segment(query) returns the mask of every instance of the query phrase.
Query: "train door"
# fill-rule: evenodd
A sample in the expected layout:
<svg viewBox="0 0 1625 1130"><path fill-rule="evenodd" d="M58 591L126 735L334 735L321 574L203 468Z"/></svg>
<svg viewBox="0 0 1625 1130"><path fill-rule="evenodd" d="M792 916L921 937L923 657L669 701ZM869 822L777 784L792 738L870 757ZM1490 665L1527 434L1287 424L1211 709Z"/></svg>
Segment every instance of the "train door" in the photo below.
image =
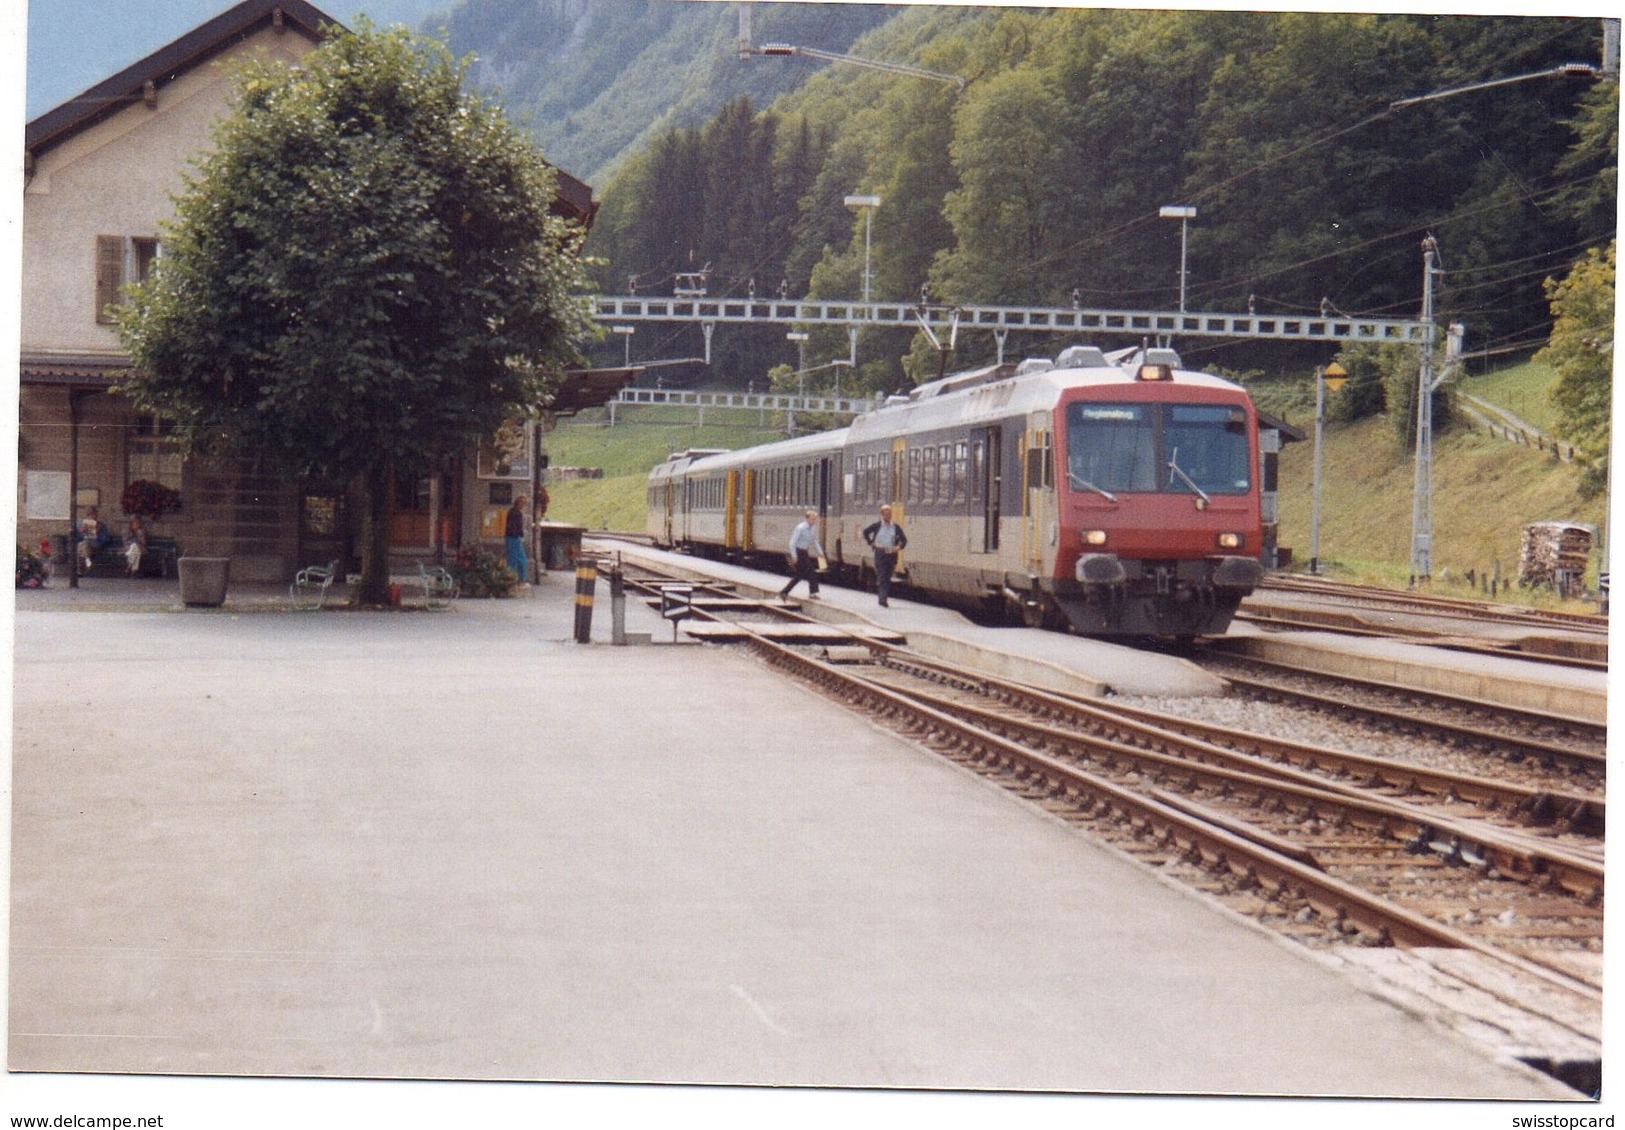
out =
<svg viewBox="0 0 1625 1130"><path fill-rule="evenodd" d="M1054 519L1049 502L1053 486L1051 433L1046 426L1048 417L1039 415L1023 434L1022 451L1023 558L1030 573L1042 573L1045 532Z"/></svg>
<svg viewBox="0 0 1625 1130"><path fill-rule="evenodd" d="M676 490L675 475L667 478L660 488L662 517L662 530L661 545L675 545L673 515L675 506ZM688 490L686 478L683 488L686 494Z"/></svg>
<svg viewBox="0 0 1625 1130"><path fill-rule="evenodd" d="M972 519L971 552L996 553L999 547L1000 494L1002 485L1001 434L997 427L972 430L971 437L969 478L969 512ZM980 529L976 529L975 518L980 516Z"/></svg>
<svg viewBox="0 0 1625 1130"><path fill-rule="evenodd" d="M747 553L755 550L754 533L754 504L757 488L756 484L757 474L754 469L746 469L742 472L738 510L740 517L740 524L737 544L738 548Z"/></svg>
<svg viewBox="0 0 1625 1130"><path fill-rule="evenodd" d="M908 485L906 461L906 441L901 438L893 439L889 500L893 508L893 519L899 524L903 524Z"/></svg>
<svg viewBox="0 0 1625 1130"><path fill-rule="evenodd" d="M741 472L737 470L730 470L726 472L725 482L723 543L726 548L731 550L738 549L740 544L738 536L739 508L739 485Z"/></svg>

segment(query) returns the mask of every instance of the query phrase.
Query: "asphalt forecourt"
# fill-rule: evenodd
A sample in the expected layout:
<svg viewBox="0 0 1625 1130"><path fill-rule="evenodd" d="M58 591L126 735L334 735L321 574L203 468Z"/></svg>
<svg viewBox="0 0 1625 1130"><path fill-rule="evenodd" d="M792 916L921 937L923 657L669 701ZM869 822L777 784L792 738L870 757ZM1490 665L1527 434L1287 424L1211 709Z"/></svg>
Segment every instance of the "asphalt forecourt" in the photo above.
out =
<svg viewBox="0 0 1625 1130"><path fill-rule="evenodd" d="M686 644L627 647L572 642L572 579L559 576L514 601L464 602L443 614L21 611L16 616L9 1066L15 1071L353 1078L612 1081L867 1088L1563 1099L1575 1092L1520 1064L1495 1059L1212 906L764 667L737 650ZM629 627L659 629L654 613L638 608Z"/></svg>

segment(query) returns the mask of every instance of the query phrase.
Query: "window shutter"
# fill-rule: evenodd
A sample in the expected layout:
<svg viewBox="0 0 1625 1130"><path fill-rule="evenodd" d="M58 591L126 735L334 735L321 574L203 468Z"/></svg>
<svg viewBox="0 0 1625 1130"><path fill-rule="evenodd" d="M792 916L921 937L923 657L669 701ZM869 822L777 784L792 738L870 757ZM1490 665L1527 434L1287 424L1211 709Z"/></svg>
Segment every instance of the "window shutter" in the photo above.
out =
<svg viewBox="0 0 1625 1130"><path fill-rule="evenodd" d="M123 279L124 263L124 240L118 236L97 236L96 274L96 319L98 323L106 324L114 321L109 309L119 301L119 291Z"/></svg>

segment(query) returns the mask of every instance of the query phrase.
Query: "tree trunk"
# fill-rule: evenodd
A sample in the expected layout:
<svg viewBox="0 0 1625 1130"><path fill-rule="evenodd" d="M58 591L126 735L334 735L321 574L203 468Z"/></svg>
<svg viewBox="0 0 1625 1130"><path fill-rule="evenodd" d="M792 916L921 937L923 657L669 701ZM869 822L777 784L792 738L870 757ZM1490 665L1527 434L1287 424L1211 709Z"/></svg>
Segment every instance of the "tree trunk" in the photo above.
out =
<svg viewBox="0 0 1625 1130"><path fill-rule="evenodd" d="M388 465L373 467L363 475L363 505L361 551L361 578L355 602L362 605L384 605L388 603L389 574L389 538L388 523L391 474Z"/></svg>

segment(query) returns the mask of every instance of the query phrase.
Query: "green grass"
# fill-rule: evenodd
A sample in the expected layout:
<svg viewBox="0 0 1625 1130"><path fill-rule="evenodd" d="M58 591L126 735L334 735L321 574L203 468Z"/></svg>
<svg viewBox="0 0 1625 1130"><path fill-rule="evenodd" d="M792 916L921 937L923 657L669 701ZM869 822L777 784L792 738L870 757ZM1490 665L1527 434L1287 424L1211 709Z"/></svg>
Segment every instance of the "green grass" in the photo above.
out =
<svg viewBox="0 0 1625 1130"><path fill-rule="evenodd" d="M1601 498L1582 503L1576 492L1580 471L1536 450L1457 428L1435 437L1432 495L1432 573L1436 588L1461 583L1466 572L1516 580L1523 525L1534 521L1556 519L1603 525L1606 504ZM1380 419L1327 429L1322 484L1320 555L1323 572L1383 584L1405 584L1409 578L1415 463L1411 452L1400 447L1388 422ZM1309 559L1312 529L1313 441L1288 445L1281 455L1279 544L1291 547L1299 568Z"/></svg>
<svg viewBox="0 0 1625 1130"><path fill-rule="evenodd" d="M1459 386L1463 391L1507 410L1543 431L1550 431L1555 423L1555 414L1550 407L1549 392L1556 375L1549 365L1528 361L1482 375L1466 377Z"/></svg>
<svg viewBox="0 0 1625 1130"><path fill-rule="evenodd" d="M646 482L649 470L674 452L692 448L744 448L786 437L781 425L776 431L772 415L740 410L706 409L704 426L695 423L695 410L653 406L622 407L617 408L615 427L608 426L608 412L594 411L561 422L545 441L552 467L585 467L602 469L605 477L549 483L549 519L580 524L592 529L639 531L644 530Z"/></svg>

